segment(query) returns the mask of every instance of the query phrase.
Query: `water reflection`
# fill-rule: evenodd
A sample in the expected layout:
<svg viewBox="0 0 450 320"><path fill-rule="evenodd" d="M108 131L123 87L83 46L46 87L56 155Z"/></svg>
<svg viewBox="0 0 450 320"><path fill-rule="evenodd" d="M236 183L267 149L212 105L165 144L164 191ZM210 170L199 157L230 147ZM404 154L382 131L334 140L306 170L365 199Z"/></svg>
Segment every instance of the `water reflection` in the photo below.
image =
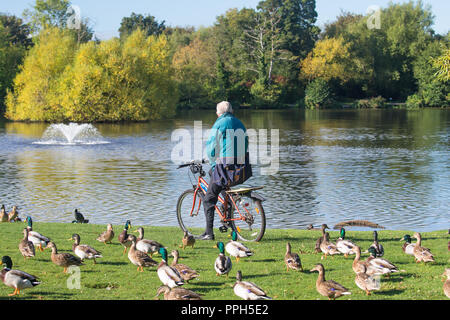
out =
<svg viewBox="0 0 450 320"><path fill-rule="evenodd" d="M254 169L255 175L248 183L267 187L261 192L268 200L264 203L270 228L304 228L311 223L316 225L325 222L330 226L342 220L355 219L371 220L392 229L407 229L425 231L448 228L450 191L449 148L449 110L435 110L414 111L396 110L338 110L324 111L278 110L257 111L239 110L237 114L249 129L280 129L280 170L276 176L261 176L258 164ZM179 171L170 159L173 146L171 132L182 127L193 131L194 121L202 120L204 129L211 127L216 118L213 111L184 112L173 119L133 124L95 124L96 128L110 145L60 146L32 145L41 138L49 125L5 122L0 120L0 202L9 208L17 204L21 209L21 215L32 215L36 221L71 222L74 208L78 208L94 223L107 223L122 224L127 218L136 224L166 225L177 226L175 210L177 196L191 185L186 171Z"/></svg>

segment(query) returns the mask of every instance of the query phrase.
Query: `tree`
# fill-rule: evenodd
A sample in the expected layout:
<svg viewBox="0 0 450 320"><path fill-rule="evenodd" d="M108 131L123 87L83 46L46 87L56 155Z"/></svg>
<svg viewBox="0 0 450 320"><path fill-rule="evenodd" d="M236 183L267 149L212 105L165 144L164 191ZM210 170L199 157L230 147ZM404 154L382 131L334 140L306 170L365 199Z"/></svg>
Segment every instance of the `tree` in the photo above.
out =
<svg viewBox="0 0 450 320"><path fill-rule="evenodd" d="M125 39L137 29L141 29L146 36L155 35L159 35L163 33L165 29L165 21L158 22L154 16L148 15L144 16L141 14L137 14L133 12L130 17L124 17L122 20L121 25L119 29L121 39Z"/></svg>
<svg viewBox="0 0 450 320"><path fill-rule="evenodd" d="M76 11L69 0L36 0L31 9L25 9L23 15L30 20L31 31L35 34L38 34L43 29L51 27L56 27L62 29L70 29L70 32L76 35L77 41L79 43L84 43L92 39L94 32L88 19L81 16L81 12Z"/></svg>

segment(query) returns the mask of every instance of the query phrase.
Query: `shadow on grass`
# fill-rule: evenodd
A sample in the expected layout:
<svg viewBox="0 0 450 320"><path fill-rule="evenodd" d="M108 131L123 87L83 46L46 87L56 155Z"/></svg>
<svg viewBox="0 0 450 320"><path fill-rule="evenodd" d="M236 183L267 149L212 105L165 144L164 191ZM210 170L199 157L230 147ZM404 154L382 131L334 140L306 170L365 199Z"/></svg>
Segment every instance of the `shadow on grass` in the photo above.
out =
<svg viewBox="0 0 450 320"><path fill-rule="evenodd" d="M46 298L55 299L66 299L70 297L72 297L76 294L68 293L57 293L41 291L34 291L31 293L22 294L19 296L8 297L10 296L3 297L0 297L0 300L46 300Z"/></svg>

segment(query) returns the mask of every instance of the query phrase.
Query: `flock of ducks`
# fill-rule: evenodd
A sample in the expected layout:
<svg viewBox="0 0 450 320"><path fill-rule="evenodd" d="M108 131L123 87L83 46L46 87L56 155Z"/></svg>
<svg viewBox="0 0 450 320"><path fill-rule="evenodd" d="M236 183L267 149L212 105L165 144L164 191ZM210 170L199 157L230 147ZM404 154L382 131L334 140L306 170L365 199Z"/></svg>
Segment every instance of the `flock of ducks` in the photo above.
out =
<svg viewBox="0 0 450 320"><path fill-rule="evenodd" d="M144 238L144 231L142 227L138 228L139 238L128 233L132 223L128 219L117 239L124 248L130 262L137 267L138 271L143 272L145 268L156 267L157 275L162 284L157 290L155 300L162 294L166 300L201 300L203 295L181 287L186 283L199 277L199 273L186 265L178 263L179 257L178 250L170 251L174 261L169 265L167 248L159 242ZM331 243L327 225L323 224L321 228L322 236L316 241L315 251L323 254L321 259L325 259L330 255L343 254L346 258L350 255L356 255L351 266L355 274L355 284L369 296L372 291L380 289L380 276L385 275L389 277L391 273L401 272L393 263L383 258L384 248L378 240L378 233L374 230L374 240L366 252L371 255L365 260L361 260L361 248L353 242L345 238L345 229L341 228L339 237L335 243ZM19 244L19 250L25 259L34 257L36 248L42 251L46 248L51 249L51 261L56 265L63 267L64 274L70 266L81 266L87 258L95 263L97 259L103 258L101 252L86 244L81 244L80 234L73 234L70 240L74 240L72 248L74 255L70 253L59 253L55 243L32 228L33 222L31 217L26 218L27 227L23 231L23 238ZM221 242L216 243L219 253L214 262L214 267L217 276L228 275L232 269L233 263L230 257L234 257L237 263L242 258L250 257L255 253L237 240L237 234L233 231L231 235L231 240L225 244ZM8 256L4 256L1 261L4 267L0 272L0 278L4 284L14 289L10 296L18 295L22 290L34 287L41 283L38 278L23 271L12 269L12 259ZM332 299L351 294L349 290L334 280L326 280L324 264L318 263L309 272L318 272L318 277L316 283L316 289L319 294ZM254 300L271 299L262 288L252 282L242 280L242 272L238 270L233 288L234 293L239 297L245 300ZM409 235L405 235L400 241L404 241L402 248L405 254L414 256L416 263L425 262L435 262L431 250L422 246L422 239L420 233L414 233L413 237L418 241L413 244ZM304 271L300 257L297 253L292 252L291 245L288 241L284 260L287 270ZM111 243L115 235L112 225L108 224L107 229L98 236L96 240L105 244ZM195 247L195 238L185 231L182 241L182 248ZM443 289L446 296L450 298L450 267L442 275L447 277ZM89 223L76 209L75 214L76 220L72 223ZM9 218L4 222L13 221L9 217L17 218L17 207L11 216L4 214ZM159 263L152 258L155 253L159 253L162 259Z"/></svg>

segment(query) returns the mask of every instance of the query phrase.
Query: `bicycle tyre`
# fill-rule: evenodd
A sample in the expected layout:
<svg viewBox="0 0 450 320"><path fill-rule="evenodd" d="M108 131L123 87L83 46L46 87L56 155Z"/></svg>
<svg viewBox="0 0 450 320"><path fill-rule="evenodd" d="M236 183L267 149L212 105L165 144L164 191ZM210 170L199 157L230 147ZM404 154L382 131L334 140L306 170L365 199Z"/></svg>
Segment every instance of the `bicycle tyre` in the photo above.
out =
<svg viewBox="0 0 450 320"><path fill-rule="evenodd" d="M203 233L205 226L205 219L203 207L202 203L197 216L190 216L190 209L192 208L194 191L193 189L188 189L182 193L178 199L177 204L177 219L180 227L183 231L195 236L199 236ZM201 199L197 196L195 207L195 211L197 210L198 202Z"/></svg>
<svg viewBox="0 0 450 320"><path fill-rule="evenodd" d="M254 232L250 232L254 230L246 230L236 223L243 224L242 222L238 221L231 221L230 224L232 228L237 234L239 240L247 242L257 242L261 241L265 233L266 225L266 219L265 212L261 200L248 197L245 198L251 199L254 203L259 212L258 212L260 223L259 228ZM239 213L233 208L232 213L233 218L235 217L239 217Z"/></svg>

